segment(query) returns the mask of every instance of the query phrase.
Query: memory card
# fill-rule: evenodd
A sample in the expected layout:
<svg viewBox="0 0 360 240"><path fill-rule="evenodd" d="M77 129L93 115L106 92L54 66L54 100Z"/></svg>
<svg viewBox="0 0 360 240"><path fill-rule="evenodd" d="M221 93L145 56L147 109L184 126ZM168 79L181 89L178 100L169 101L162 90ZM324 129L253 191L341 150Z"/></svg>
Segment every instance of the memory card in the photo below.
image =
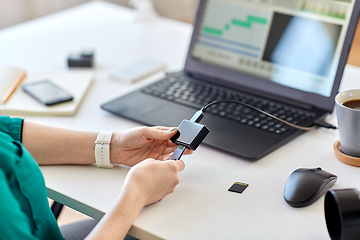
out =
<svg viewBox="0 0 360 240"><path fill-rule="evenodd" d="M241 194L249 185L250 184L240 182L236 182L227 190L229 191L236 192Z"/></svg>

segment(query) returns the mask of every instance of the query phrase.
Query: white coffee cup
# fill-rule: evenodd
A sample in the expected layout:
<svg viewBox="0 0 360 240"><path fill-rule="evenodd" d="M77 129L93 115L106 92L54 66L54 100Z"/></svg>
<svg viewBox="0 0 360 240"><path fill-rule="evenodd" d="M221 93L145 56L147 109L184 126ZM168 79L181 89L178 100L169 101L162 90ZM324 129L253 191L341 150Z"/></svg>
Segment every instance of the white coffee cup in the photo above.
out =
<svg viewBox="0 0 360 240"><path fill-rule="evenodd" d="M355 100L360 100L360 89L353 89L355 90L350 90L339 93L335 98L336 115L337 115L339 133L340 137L340 144L341 150L344 154L355 157L360 157L360 110L348 107L343 104Z"/></svg>

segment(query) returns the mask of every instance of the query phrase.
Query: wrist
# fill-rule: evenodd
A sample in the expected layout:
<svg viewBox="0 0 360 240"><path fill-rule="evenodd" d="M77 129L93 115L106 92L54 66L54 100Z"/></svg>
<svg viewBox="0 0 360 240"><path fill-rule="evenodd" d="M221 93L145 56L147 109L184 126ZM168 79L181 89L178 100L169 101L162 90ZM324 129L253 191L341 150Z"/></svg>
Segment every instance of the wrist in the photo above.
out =
<svg viewBox="0 0 360 240"><path fill-rule="evenodd" d="M124 161L124 156L128 153L128 149L124 146L124 132L122 131L115 131L112 136L110 144L111 151L110 152L110 157L111 163L121 164L125 165L129 165Z"/></svg>
<svg viewBox="0 0 360 240"><path fill-rule="evenodd" d="M111 151L110 152L110 159L111 163L117 163L115 162L116 156L116 152L118 149L116 138L117 138L117 132L114 132L111 139L110 143L110 147Z"/></svg>
<svg viewBox="0 0 360 240"><path fill-rule="evenodd" d="M146 204L144 197L141 192L139 188L138 188L134 185L130 186L125 186L121 192L119 198L117 202L117 208L120 209L125 208L127 210L136 212L140 212L141 210Z"/></svg>
<svg viewBox="0 0 360 240"><path fill-rule="evenodd" d="M148 174L147 173L140 170L139 172L139 165L135 165L137 166L132 167L127 174L126 178L120 193L120 199L127 199L141 208L147 205L147 195L146 179L143 177Z"/></svg>

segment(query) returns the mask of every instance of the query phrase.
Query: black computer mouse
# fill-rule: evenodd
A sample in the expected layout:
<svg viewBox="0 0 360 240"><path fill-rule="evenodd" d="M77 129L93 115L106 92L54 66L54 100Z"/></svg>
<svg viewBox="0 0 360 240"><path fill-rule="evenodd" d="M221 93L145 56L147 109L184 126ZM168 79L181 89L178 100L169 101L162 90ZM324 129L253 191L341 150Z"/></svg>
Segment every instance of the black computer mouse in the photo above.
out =
<svg viewBox="0 0 360 240"><path fill-rule="evenodd" d="M329 189L334 185L337 180L337 176L321 169L320 167L310 169L302 168L298 169L291 173L286 183L284 190L284 199L290 206L295 207L304 207L310 205L320 198Z"/></svg>

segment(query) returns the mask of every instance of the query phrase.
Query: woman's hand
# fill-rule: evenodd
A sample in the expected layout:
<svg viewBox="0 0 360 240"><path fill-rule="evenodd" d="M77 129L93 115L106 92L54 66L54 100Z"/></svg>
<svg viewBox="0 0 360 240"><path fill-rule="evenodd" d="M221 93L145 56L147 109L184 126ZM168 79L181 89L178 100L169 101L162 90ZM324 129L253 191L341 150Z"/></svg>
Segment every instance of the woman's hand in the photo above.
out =
<svg viewBox="0 0 360 240"><path fill-rule="evenodd" d="M105 239L123 239L131 226L144 206L154 203L160 200L170 193L174 191L175 187L179 182L179 176L178 172L184 169L185 166L182 160L175 161L173 160L163 161L151 159L146 159L136 165L131 169L126 177L125 182L121 190L121 193L117 202L113 208L107 212L91 233L87 236L86 240Z"/></svg>
<svg viewBox="0 0 360 240"><path fill-rule="evenodd" d="M151 159L146 159L132 167L127 176L123 187L121 196L133 195L135 194L137 200L141 202L143 206L150 205L148 204L154 203L162 199L167 195L173 192L176 186L180 181L178 172L182 171L185 167L184 161L180 160L176 161L172 160L162 161Z"/></svg>
<svg viewBox="0 0 360 240"><path fill-rule="evenodd" d="M176 128L160 127L140 127L122 131L124 132L114 132L111 142L111 154L110 159L112 163L117 163L132 166L147 158L159 159L160 160L165 160L171 157L177 146L169 139L176 134L177 130ZM186 150L183 154L189 154L193 152L190 150Z"/></svg>

